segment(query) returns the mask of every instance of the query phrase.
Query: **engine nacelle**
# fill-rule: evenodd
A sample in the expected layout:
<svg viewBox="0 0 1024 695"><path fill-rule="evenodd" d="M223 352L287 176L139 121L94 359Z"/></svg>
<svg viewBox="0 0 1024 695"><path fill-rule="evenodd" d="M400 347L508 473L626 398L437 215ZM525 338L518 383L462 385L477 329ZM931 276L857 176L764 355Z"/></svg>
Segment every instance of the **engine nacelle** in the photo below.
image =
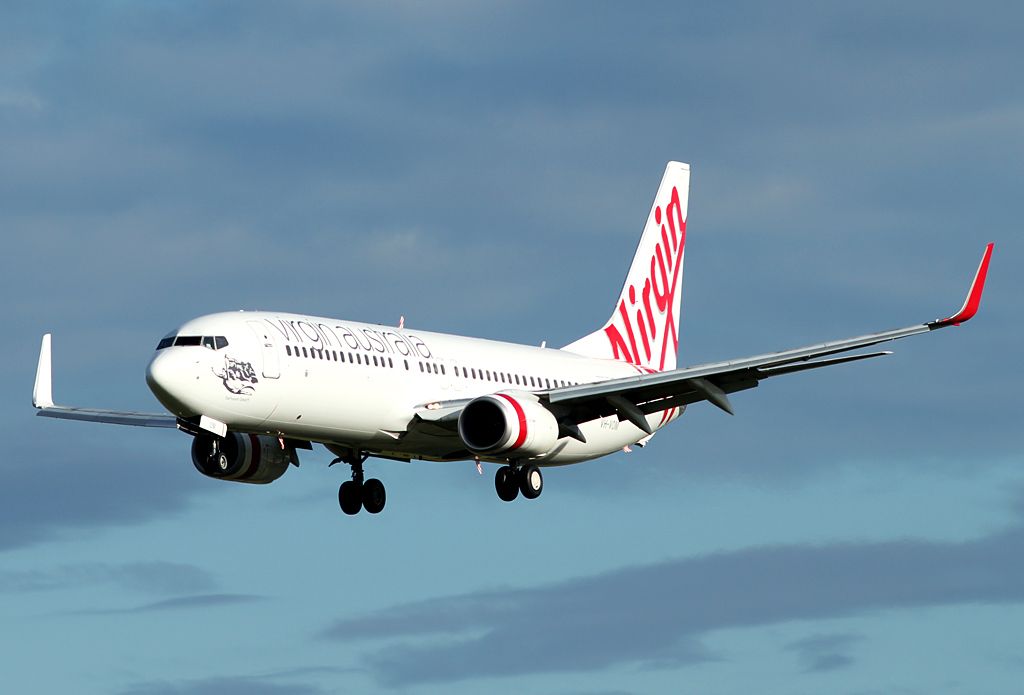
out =
<svg viewBox="0 0 1024 695"><path fill-rule="evenodd" d="M553 448L559 437L559 427L554 415L541 404L533 394L520 392L501 392L475 398L465 406L458 420L458 432L465 446L474 453L484 455L507 454L511 457L531 458L544 455Z"/></svg>
<svg viewBox="0 0 1024 695"><path fill-rule="evenodd" d="M220 462L211 456L213 437L205 435L194 436L191 452L193 464L198 471L209 477L240 482L263 484L272 482L282 476L291 462L292 452L288 449L282 449L277 438L263 435L243 434L230 432L220 442L220 450L225 456ZM226 468L220 465L226 461Z"/></svg>

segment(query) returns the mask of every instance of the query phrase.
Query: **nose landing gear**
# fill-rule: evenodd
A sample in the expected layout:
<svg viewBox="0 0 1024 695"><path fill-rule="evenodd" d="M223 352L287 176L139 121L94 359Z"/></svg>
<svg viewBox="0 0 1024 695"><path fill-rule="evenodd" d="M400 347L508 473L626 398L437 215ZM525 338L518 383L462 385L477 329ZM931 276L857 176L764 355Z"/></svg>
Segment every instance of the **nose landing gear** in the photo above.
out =
<svg viewBox="0 0 1024 695"><path fill-rule="evenodd" d="M354 515L363 509L372 514L376 514L382 511L386 502L386 491L382 482L377 479L364 480L363 464L368 457L366 452L354 452L351 456L337 458L331 465L340 462L348 463L352 468L352 479L341 484L338 497L340 507L345 514Z"/></svg>

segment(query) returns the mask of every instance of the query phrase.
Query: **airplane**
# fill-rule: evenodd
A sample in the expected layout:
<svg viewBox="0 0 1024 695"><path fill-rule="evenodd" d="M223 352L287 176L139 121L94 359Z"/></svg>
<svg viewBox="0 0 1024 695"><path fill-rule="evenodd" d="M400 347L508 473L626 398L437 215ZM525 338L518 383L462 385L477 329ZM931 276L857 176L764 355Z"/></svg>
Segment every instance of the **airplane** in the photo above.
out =
<svg viewBox="0 0 1024 695"><path fill-rule="evenodd" d="M364 477L367 458L442 462L464 460L496 464L495 489L500 500L536 499L543 490L542 468L586 461L645 444L693 404L704 401L732 415L731 394L756 387L768 378L887 355L890 351L843 353L964 323L978 311L994 244L987 245L962 308L949 317L907 327L745 358L677 368L678 338L690 175L688 163L668 162L619 297L605 325L560 349L517 344L408 329L331 318L263 311L218 312L191 320L161 338L146 370L145 380L166 414L55 406L52 395L51 334L43 335L32 400L39 416L127 425L176 428L192 436L191 461L202 475L229 481L264 484L279 479L290 466L299 466L298 452L320 444L351 469L351 478L339 485L339 505L345 514L381 512L387 496L380 479Z"/></svg>

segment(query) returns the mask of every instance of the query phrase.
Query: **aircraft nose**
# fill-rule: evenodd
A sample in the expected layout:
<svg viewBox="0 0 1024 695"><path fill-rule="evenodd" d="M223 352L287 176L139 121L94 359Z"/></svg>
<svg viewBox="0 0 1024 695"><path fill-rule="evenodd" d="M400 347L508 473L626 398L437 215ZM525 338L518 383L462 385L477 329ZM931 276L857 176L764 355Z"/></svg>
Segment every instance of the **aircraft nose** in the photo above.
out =
<svg viewBox="0 0 1024 695"><path fill-rule="evenodd" d="M146 371L146 383L159 401L170 410L180 415L183 409L181 397L188 374L180 355L175 354L171 348L157 353L150 362Z"/></svg>

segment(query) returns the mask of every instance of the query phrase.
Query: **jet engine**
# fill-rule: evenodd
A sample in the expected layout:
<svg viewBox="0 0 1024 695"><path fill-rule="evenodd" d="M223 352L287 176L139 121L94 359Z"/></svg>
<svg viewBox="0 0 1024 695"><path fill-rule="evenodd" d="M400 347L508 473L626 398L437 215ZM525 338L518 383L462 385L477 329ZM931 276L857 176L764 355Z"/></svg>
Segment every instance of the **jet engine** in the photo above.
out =
<svg viewBox="0 0 1024 695"><path fill-rule="evenodd" d="M191 454L195 468L208 477L247 483L264 484L272 482L282 476L291 462L293 454L289 448L282 449L278 439L270 436L229 432L226 437L220 439L216 451L214 447L215 438L207 435L198 435L194 437Z"/></svg>
<svg viewBox="0 0 1024 695"><path fill-rule="evenodd" d="M512 457L531 458L544 455L552 449L559 437L559 427L554 415L541 404L533 394L515 392L503 392L475 398L464 407L458 419L458 432L465 446L474 453L484 455L508 455Z"/></svg>

